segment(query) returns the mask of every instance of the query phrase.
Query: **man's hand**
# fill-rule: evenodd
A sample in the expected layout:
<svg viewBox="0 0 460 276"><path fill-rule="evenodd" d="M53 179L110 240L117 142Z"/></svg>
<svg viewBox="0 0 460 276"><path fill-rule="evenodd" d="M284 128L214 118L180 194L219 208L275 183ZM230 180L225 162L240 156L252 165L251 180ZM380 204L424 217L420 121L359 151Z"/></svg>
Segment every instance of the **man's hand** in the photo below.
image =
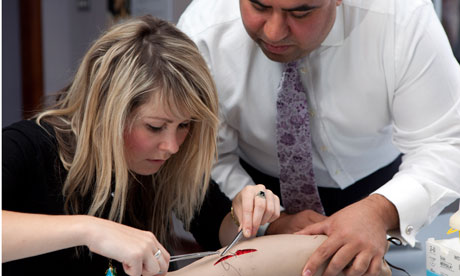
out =
<svg viewBox="0 0 460 276"><path fill-rule="evenodd" d="M311 210L305 210L295 214L287 214L283 212L279 218L271 223L267 229L266 233L267 235L278 234L292 234L305 228L305 227L324 220L328 217Z"/></svg>
<svg viewBox="0 0 460 276"><path fill-rule="evenodd" d="M331 259L323 275L326 276L338 275L342 271L347 275L379 275L382 269L382 259L385 253L387 244L386 235L387 231L398 227L399 223L398 213L394 205L381 195L374 194L354 204L348 206L322 221L307 227L296 233L308 235L323 234L328 235L328 239L319 247L315 251L309 259L303 270L303 275L308 276L314 275L320 266L330 258Z"/></svg>

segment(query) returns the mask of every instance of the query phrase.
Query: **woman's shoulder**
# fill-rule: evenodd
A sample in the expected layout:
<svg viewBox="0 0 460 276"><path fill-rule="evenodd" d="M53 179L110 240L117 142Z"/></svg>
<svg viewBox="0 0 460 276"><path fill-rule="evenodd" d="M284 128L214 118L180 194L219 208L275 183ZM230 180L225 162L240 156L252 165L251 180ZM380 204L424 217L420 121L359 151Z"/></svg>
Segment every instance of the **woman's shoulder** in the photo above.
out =
<svg viewBox="0 0 460 276"><path fill-rule="evenodd" d="M45 122L41 122L40 125L34 120L22 120L5 127L2 129L2 133L3 137L7 136L8 137L16 138L25 137L32 141L38 142L43 140L54 139L54 132L53 128L49 124Z"/></svg>
<svg viewBox="0 0 460 276"><path fill-rule="evenodd" d="M11 153L14 156L21 153L26 155L33 154L49 155L55 153L57 144L54 132L52 126L44 122L39 125L35 120L23 120L12 124L2 129L2 145L5 154Z"/></svg>

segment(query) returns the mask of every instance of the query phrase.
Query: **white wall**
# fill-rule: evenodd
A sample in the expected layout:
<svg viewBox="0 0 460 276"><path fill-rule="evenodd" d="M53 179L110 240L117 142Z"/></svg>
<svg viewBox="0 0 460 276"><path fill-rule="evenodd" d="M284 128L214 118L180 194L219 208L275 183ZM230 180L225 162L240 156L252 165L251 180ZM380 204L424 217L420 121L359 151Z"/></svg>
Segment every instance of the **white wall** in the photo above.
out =
<svg viewBox="0 0 460 276"><path fill-rule="evenodd" d="M70 81L81 59L89 46L110 23L107 0L41 0L42 8L42 27L44 90L45 96L50 96L67 85ZM22 96L21 73L19 0L2 0L2 121L2 125L6 126L22 118ZM175 23L182 12L192 0L164 0L170 3L171 10L169 14L155 14L160 17ZM164 1L150 0L140 0L152 5ZM80 3L88 3L90 9L79 9Z"/></svg>
<svg viewBox="0 0 460 276"><path fill-rule="evenodd" d="M93 40L97 39L101 32L107 28L110 21L110 17L107 9L108 3L104 0L86 0L89 4L89 9L79 10L78 6L78 2L86 2L77 0L42 0L43 53L44 67L44 90L45 94L49 95L54 93L68 84L78 66L81 59ZM167 12L167 14L157 13L155 15L175 23L182 12L192 0L132 0L131 6L135 2L139 2L147 7L150 5L152 10L158 9L154 5L167 5L166 9L162 6L157 10Z"/></svg>
<svg viewBox="0 0 460 276"><path fill-rule="evenodd" d="M2 83L2 126L6 126L22 118L22 95L21 74L20 43L19 14L19 0L2 0Z"/></svg>
<svg viewBox="0 0 460 276"><path fill-rule="evenodd" d="M85 10L79 10L77 3L79 1L69 0L42 0L42 17L44 84L44 93L48 95L52 94L64 87L69 83L81 59L91 43L106 28L108 20L107 2L99 0L89 0L89 9Z"/></svg>
<svg viewBox="0 0 460 276"><path fill-rule="evenodd" d="M137 16L146 14L150 14L161 18L170 22L177 23L180 16L185 9L192 0L131 0L131 12L133 16Z"/></svg>

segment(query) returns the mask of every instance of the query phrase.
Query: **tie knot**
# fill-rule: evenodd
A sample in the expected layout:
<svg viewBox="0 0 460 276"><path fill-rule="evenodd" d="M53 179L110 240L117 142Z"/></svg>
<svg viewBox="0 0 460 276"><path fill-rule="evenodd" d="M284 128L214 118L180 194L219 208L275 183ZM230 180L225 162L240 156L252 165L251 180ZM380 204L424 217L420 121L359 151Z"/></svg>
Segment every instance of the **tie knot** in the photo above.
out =
<svg viewBox="0 0 460 276"><path fill-rule="evenodd" d="M296 61L290 61L292 62L285 63L285 70L290 69L298 69L300 61L298 60L294 60Z"/></svg>

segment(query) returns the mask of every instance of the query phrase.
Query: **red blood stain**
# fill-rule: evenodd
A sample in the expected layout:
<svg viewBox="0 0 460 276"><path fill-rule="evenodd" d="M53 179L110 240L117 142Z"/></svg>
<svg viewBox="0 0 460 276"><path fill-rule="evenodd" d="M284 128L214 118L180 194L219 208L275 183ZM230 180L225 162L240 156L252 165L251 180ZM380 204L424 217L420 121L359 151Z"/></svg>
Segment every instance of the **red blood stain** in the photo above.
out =
<svg viewBox="0 0 460 276"><path fill-rule="evenodd" d="M225 256L221 257L214 265L215 265L223 261L232 257L249 253L257 251L256 249L241 249L243 250L238 250L233 254L232 254Z"/></svg>
<svg viewBox="0 0 460 276"><path fill-rule="evenodd" d="M243 249L241 250L237 250L235 254L233 255L241 255L257 251L256 249Z"/></svg>

